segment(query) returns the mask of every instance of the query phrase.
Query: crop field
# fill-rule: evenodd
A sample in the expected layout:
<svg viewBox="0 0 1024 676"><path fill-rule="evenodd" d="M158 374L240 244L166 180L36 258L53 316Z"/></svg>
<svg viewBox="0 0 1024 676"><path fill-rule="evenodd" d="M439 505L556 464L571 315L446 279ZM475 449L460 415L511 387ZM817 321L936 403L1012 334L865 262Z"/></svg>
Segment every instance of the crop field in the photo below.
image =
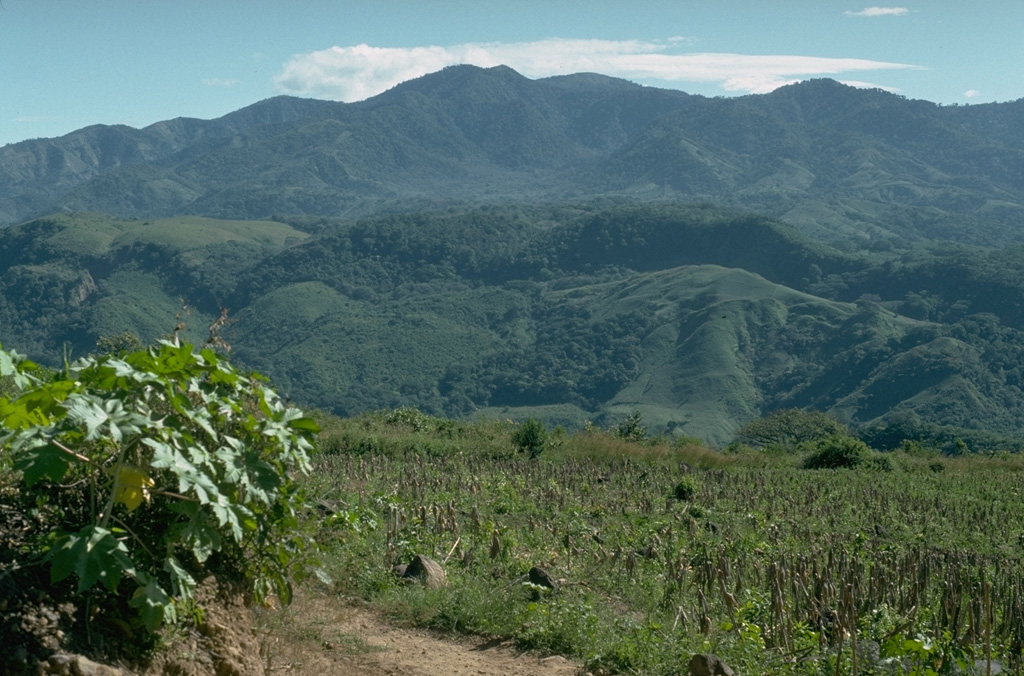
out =
<svg viewBox="0 0 1024 676"><path fill-rule="evenodd" d="M952 457L901 450L859 469L803 470L799 454L767 454L747 448L720 453L695 443L624 437L621 430L554 431L536 458L517 450L512 440L518 426L511 422L455 422L400 409L346 420L322 420L321 449L308 489L319 505L318 535L336 594L364 599L400 621L443 629L514 638L521 647L575 656L593 673L682 674L694 652L712 652L742 674L962 673L1019 672L1024 654L1024 517L1020 508L1024 466L1016 456ZM403 583L391 569L421 553L443 565L449 585L435 589ZM532 567L542 568L554 580L553 589L528 575Z"/></svg>

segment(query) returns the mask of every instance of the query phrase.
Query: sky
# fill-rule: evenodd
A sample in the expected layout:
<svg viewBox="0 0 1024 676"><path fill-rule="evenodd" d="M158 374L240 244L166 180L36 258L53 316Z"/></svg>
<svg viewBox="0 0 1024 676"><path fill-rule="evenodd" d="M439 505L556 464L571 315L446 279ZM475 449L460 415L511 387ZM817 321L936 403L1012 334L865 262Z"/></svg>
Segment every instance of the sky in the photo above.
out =
<svg viewBox="0 0 1024 676"><path fill-rule="evenodd" d="M1024 0L909 0L904 4L871 5L857 0L515 0L499 3L465 0L0 0L0 146L31 138L56 137L93 124L123 124L139 128L174 117L214 118L278 94L354 102L377 94L399 83L453 64L507 65L530 78L577 72L596 72L655 87L672 88L710 97L765 93L785 84L820 76L944 104L971 104L1024 99Z"/></svg>

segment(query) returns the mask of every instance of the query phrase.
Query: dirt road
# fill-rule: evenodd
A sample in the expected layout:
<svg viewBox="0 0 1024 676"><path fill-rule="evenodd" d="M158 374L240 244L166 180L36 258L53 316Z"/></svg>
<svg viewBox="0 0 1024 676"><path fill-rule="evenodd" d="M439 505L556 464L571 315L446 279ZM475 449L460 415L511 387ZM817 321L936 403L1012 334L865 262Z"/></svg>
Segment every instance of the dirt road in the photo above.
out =
<svg viewBox="0 0 1024 676"><path fill-rule="evenodd" d="M428 630L401 628L390 625L373 612L321 596L302 596L276 618L267 618L262 650L268 674L286 674L294 676L575 676L583 673L580 665L558 656L544 657L518 651L507 642L471 637L449 637Z"/></svg>

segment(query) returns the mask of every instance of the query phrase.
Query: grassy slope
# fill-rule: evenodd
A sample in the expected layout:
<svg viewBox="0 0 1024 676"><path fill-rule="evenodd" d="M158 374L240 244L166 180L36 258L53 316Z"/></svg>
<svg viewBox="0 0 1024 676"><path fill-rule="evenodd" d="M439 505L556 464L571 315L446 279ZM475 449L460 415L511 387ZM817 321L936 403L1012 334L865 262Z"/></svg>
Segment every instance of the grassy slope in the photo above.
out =
<svg viewBox="0 0 1024 676"><path fill-rule="evenodd" d="M187 217L146 222L91 215L62 215L7 230L0 244L0 308L5 326L0 341L41 358L58 358L53 346L68 340L78 352L90 350L96 338L131 330L147 341L165 335L183 320L190 340L201 342L224 297L232 299L231 323L223 332L239 363L261 370L297 401L342 412L413 405L434 413L521 418L536 416L577 429L588 420L615 423L638 409L652 430L669 429L724 445L742 423L776 408L798 406L830 411L857 423L878 423L895 413L941 424L1012 433L1024 417L1024 402L994 360L1014 335L958 334L940 324L894 314L900 303L841 302L791 289L813 276L822 290L858 275L855 260L801 241L772 221L735 216L707 206L572 211L474 211L406 222L399 216L379 224L337 226L316 237L277 222L237 222ZM595 370L617 377L594 398L571 393ZM483 384L500 389L521 378L527 396L504 393L491 404ZM627 337L613 335L619 325L638 327ZM775 281L740 268L745 262ZM592 256L608 267L587 269ZM884 287L885 276L863 278ZM559 272L556 257L574 272ZM991 260L985 274L998 274Z"/></svg>
<svg viewBox="0 0 1024 676"><path fill-rule="evenodd" d="M305 240L309 235L277 221L246 221L215 219L192 216L180 216L171 218L146 221L141 224L133 223L133 227L128 228L113 242L111 248L127 246L137 242L157 244L188 251L201 250L226 242L241 242L258 245L270 250Z"/></svg>
<svg viewBox="0 0 1024 676"><path fill-rule="evenodd" d="M181 217L154 221L124 220L100 214L60 214L5 231L9 244L0 255L0 281L8 311L7 329L0 338L52 360L54 343L64 340L81 350L88 350L96 338L130 330L147 341L171 334L176 324L184 322L189 340L204 340L206 328L218 310L208 302L197 308L196 302L217 294L218 287L231 283L231 272L272 252L307 238L308 234L281 223L265 221L226 221L194 217ZM205 298L189 291L189 278L212 287ZM52 314L59 324L41 331L38 315Z"/></svg>
<svg viewBox="0 0 1024 676"><path fill-rule="evenodd" d="M684 414L679 426L689 435L721 442L733 437L735 421L759 416L759 402L749 394L757 389L755 364L758 342L784 327L794 306L814 304L816 316L827 318L829 313L848 311L840 306L795 292L739 270L708 267L685 271L677 276L659 275L652 292L678 305L666 309L663 329L650 347L644 378L619 394L612 403L621 415L631 406L651 401L650 407L640 407L646 418L658 427L667 416ZM787 354L788 360L799 357Z"/></svg>

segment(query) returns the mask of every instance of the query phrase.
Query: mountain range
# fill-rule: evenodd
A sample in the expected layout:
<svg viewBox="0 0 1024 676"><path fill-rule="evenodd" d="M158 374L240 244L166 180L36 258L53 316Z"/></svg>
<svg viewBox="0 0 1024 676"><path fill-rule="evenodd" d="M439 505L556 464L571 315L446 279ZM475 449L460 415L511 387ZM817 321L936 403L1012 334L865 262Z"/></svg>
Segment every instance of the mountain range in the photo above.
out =
<svg viewBox="0 0 1024 676"><path fill-rule="evenodd" d="M56 139L35 139L0 149L0 342L57 362L62 344L78 352L94 349L98 338L130 331L148 341L183 324L192 339L226 307L233 320L225 334L238 360L267 374L297 400L343 413L406 405L445 415L539 416L567 425L616 420L638 409L653 428L727 444L740 425L775 408L797 406L829 411L861 428L984 440L986 434L1016 435L1024 422L1024 255L1024 102L949 107L817 79L763 95L711 99L586 73L532 81L505 67L457 66L407 82L373 98L349 104L276 96L215 120L176 119L144 127L92 126Z"/></svg>
<svg viewBox="0 0 1024 676"><path fill-rule="evenodd" d="M121 126L92 126L60 138L27 141L0 148L0 223L20 222L60 209L103 212L125 217L163 217L180 214L255 220L276 214L365 215L396 203L417 204L441 199L547 201L597 195L709 201L777 217L818 238L834 242L858 238L885 241L926 237L995 245L1024 242L1024 101L970 106L940 106L876 90L855 89L829 80L812 80L781 88L768 95L708 99L587 73L531 80L506 67L457 66L405 83L369 100L351 104L283 97L269 99L215 120L175 119L138 130Z"/></svg>

